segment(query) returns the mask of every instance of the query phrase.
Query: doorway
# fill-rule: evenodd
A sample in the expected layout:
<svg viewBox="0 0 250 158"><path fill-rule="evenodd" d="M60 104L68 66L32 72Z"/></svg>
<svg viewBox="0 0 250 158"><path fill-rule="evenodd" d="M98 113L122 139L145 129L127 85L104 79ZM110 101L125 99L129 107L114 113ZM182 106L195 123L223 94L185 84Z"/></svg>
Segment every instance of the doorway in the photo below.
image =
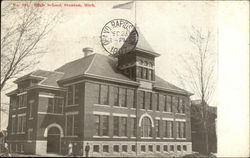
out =
<svg viewBox="0 0 250 158"><path fill-rule="evenodd" d="M60 130L56 127L52 127L48 130L47 141L47 153L59 153L60 151Z"/></svg>

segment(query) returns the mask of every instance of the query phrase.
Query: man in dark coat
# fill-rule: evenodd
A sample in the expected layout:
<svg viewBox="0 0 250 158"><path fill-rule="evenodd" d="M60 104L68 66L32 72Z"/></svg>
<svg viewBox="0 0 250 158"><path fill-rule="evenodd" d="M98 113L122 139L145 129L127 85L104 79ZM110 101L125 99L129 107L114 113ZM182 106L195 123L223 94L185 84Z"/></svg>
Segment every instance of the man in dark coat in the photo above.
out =
<svg viewBox="0 0 250 158"><path fill-rule="evenodd" d="M90 147L88 142L85 147L86 157L90 156L89 155L89 153Z"/></svg>

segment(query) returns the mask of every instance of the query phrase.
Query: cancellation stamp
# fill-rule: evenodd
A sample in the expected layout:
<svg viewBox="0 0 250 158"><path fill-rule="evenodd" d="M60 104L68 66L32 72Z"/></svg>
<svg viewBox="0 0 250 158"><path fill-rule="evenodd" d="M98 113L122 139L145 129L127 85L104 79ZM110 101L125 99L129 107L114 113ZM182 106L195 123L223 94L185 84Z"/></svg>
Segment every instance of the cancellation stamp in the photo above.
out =
<svg viewBox="0 0 250 158"><path fill-rule="evenodd" d="M135 48L138 41L138 33L136 30L136 29L132 23L127 20L123 19L114 19L105 24L101 32L101 43L103 47L107 52L113 56L118 56L118 55L127 53L131 51Z"/></svg>

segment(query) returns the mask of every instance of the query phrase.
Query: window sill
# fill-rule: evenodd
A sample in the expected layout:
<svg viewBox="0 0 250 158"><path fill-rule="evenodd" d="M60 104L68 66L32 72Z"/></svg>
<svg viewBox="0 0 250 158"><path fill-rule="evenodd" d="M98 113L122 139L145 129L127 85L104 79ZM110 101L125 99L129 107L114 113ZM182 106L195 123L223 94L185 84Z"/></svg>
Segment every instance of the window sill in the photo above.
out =
<svg viewBox="0 0 250 158"><path fill-rule="evenodd" d="M129 137L132 139L136 139L136 137Z"/></svg>
<svg viewBox="0 0 250 158"><path fill-rule="evenodd" d="M153 139L153 137L141 137L141 139Z"/></svg>
<svg viewBox="0 0 250 158"><path fill-rule="evenodd" d="M54 113L42 112L38 112L38 114L53 115L57 115L62 116L64 115L61 113Z"/></svg>
<svg viewBox="0 0 250 158"><path fill-rule="evenodd" d="M176 138L176 140L188 140L185 138Z"/></svg>
<svg viewBox="0 0 250 158"><path fill-rule="evenodd" d="M129 109L128 107L116 106L112 106L116 108Z"/></svg>
<svg viewBox="0 0 250 158"><path fill-rule="evenodd" d="M28 108L24 106L25 107L19 107L18 110Z"/></svg>
<svg viewBox="0 0 250 158"><path fill-rule="evenodd" d="M172 114L174 113L172 112L162 111L164 112L161 113Z"/></svg>
<svg viewBox="0 0 250 158"><path fill-rule="evenodd" d="M160 137L156 137L155 139L162 139Z"/></svg>
<svg viewBox="0 0 250 158"><path fill-rule="evenodd" d="M30 118L29 119L29 120L33 120L35 118L32 117Z"/></svg>
<svg viewBox="0 0 250 158"><path fill-rule="evenodd" d="M175 138L168 138L165 137L162 139L166 139L164 140L168 139L169 140L173 140Z"/></svg>
<svg viewBox="0 0 250 158"><path fill-rule="evenodd" d="M25 132L18 132L15 134L25 134Z"/></svg>
<svg viewBox="0 0 250 158"><path fill-rule="evenodd" d="M110 107L110 105L100 104L94 104L94 106L101 106L106 107Z"/></svg>
<svg viewBox="0 0 250 158"><path fill-rule="evenodd" d="M70 138L77 138L79 136L73 136L75 135L71 136L65 136L63 137Z"/></svg>
<svg viewBox="0 0 250 158"><path fill-rule="evenodd" d="M79 106L79 104L73 104L69 105L65 105L65 107L72 107Z"/></svg>
<svg viewBox="0 0 250 158"><path fill-rule="evenodd" d="M93 138L110 138L110 136L93 136Z"/></svg>
<svg viewBox="0 0 250 158"><path fill-rule="evenodd" d="M126 136L113 136L113 138L129 138Z"/></svg>
<svg viewBox="0 0 250 158"><path fill-rule="evenodd" d="M184 113L176 113L174 114L181 115L187 115Z"/></svg>

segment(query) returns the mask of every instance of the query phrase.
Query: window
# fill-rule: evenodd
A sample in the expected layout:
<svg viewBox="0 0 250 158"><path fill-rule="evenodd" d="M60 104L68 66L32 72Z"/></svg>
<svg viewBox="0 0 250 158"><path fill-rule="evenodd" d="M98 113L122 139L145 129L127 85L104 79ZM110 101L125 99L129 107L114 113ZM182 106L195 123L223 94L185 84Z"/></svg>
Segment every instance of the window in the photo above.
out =
<svg viewBox="0 0 250 158"><path fill-rule="evenodd" d="M166 128L167 132L166 130L167 134L167 138L173 138L173 121L166 121L166 125L167 129Z"/></svg>
<svg viewBox="0 0 250 158"><path fill-rule="evenodd" d="M153 73L151 69L149 69L148 72L148 80L152 80L153 79L152 75Z"/></svg>
<svg viewBox="0 0 250 158"><path fill-rule="evenodd" d="M66 112L66 135L69 136L77 136L78 132L78 125L79 127L78 122L78 117L77 119L78 114L76 113L73 114L69 113L67 114Z"/></svg>
<svg viewBox="0 0 250 158"><path fill-rule="evenodd" d="M80 96L80 87L81 89L80 84L75 84L77 85L74 85L75 90L74 99L74 104L79 104Z"/></svg>
<svg viewBox="0 0 250 158"><path fill-rule="evenodd" d="M183 151L187 151L187 146L185 145L183 145Z"/></svg>
<svg viewBox="0 0 250 158"><path fill-rule="evenodd" d="M126 107L126 89L124 88L119 88L119 103L121 107Z"/></svg>
<svg viewBox="0 0 250 158"><path fill-rule="evenodd" d="M103 121L102 119L103 122L102 133L103 136L108 136L109 135L108 132L109 127L108 129L109 121L109 116L107 116L103 115L102 117Z"/></svg>
<svg viewBox="0 0 250 158"><path fill-rule="evenodd" d="M114 153L115 152L119 152L119 145L114 145L113 148Z"/></svg>
<svg viewBox="0 0 250 158"><path fill-rule="evenodd" d="M164 145L163 148L164 151L167 152L168 152L168 146L166 145Z"/></svg>
<svg viewBox="0 0 250 158"><path fill-rule="evenodd" d="M142 121L142 137L152 137L152 125L151 121L148 117L144 117Z"/></svg>
<svg viewBox="0 0 250 158"><path fill-rule="evenodd" d="M144 92L145 94L145 101L144 105L145 103L145 108L148 109L152 110L151 97L151 93L149 92Z"/></svg>
<svg viewBox="0 0 250 158"><path fill-rule="evenodd" d="M122 150L123 152L127 152L127 145L122 145Z"/></svg>
<svg viewBox="0 0 250 158"><path fill-rule="evenodd" d="M98 115L94 115L95 121L95 134L96 136L100 136L100 116Z"/></svg>
<svg viewBox="0 0 250 158"><path fill-rule="evenodd" d="M72 105L73 103L73 86L69 86L68 88L67 95L67 103L68 105Z"/></svg>
<svg viewBox="0 0 250 158"><path fill-rule="evenodd" d="M150 145L148 147L149 152L153 152L153 147L154 146Z"/></svg>
<svg viewBox="0 0 250 158"><path fill-rule="evenodd" d="M142 72L143 70L142 74L142 78L145 79L146 79L147 75L147 70L148 69L144 68L143 68Z"/></svg>
<svg viewBox="0 0 250 158"><path fill-rule="evenodd" d="M186 130L186 126L185 122L176 122L176 126L177 138L186 138L186 133L185 128Z"/></svg>
<svg viewBox="0 0 250 158"><path fill-rule="evenodd" d="M16 109L17 107L17 102L15 98L11 98L10 102L10 106L12 109Z"/></svg>
<svg viewBox="0 0 250 158"><path fill-rule="evenodd" d="M32 135L33 129L28 129L28 140L32 140Z"/></svg>
<svg viewBox="0 0 250 158"><path fill-rule="evenodd" d="M22 107L26 107L27 105L27 93L23 94L22 93L19 97L19 108Z"/></svg>
<svg viewBox="0 0 250 158"><path fill-rule="evenodd" d="M125 117L121 117L121 136L127 136L127 118Z"/></svg>
<svg viewBox="0 0 250 158"><path fill-rule="evenodd" d="M144 152L146 151L146 149L145 145L141 145L141 151Z"/></svg>
<svg viewBox="0 0 250 158"><path fill-rule="evenodd" d="M57 113L61 114L63 111L63 105L64 101L62 97L59 97L55 96L55 98L48 98L48 110L46 110L50 113Z"/></svg>
<svg viewBox="0 0 250 158"><path fill-rule="evenodd" d="M138 78L142 78L142 74L143 68L141 67L137 67L137 76Z"/></svg>
<svg viewBox="0 0 250 158"><path fill-rule="evenodd" d="M31 120L34 116L33 107L34 109L33 105L34 107L33 103L34 105L34 100L30 100L32 101L29 101L29 117Z"/></svg>
<svg viewBox="0 0 250 158"><path fill-rule="evenodd" d="M131 136L134 137L136 136L136 118L131 118Z"/></svg>
<svg viewBox="0 0 250 158"><path fill-rule="evenodd" d="M159 102L158 95L159 97L158 93L153 93L152 96L152 106L156 108L154 109L157 111L159 111Z"/></svg>
<svg viewBox="0 0 250 158"><path fill-rule="evenodd" d="M156 145L156 151L159 152L160 152L160 145Z"/></svg>
<svg viewBox="0 0 250 158"><path fill-rule="evenodd" d="M107 145L103 145L103 152L109 152L109 146Z"/></svg>
<svg viewBox="0 0 250 158"><path fill-rule="evenodd" d="M118 116L114 116L113 119L113 123L114 121L113 126L114 124L113 131L113 135L115 136L119 136L119 117Z"/></svg>
<svg viewBox="0 0 250 158"><path fill-rule="evenodd" d="M21 133L25 133L26 125L26 115L24 114L20 114L22 115L18 115L18 131L16 132Z"/></svg>
<svg viewBox="0 0 250 158"><path fill-rule="evenodd" d="M108 91L109 93L108 86L104 85L99 86L101 87L100 94L100 104L107 105L108 105L108 93L109 95Z"/></svg>
<svg viewBox="0 0 250 158"><path fill-rule="evenodd" d="M178 113L185 113L185 103L183 99L181 98L179 98L179 100L177 110Z"/></svg>
<svg viewBox="0 0 250 158"><path fill-rule="evenodd" d="M145 92L143 91L139 91L139 102L140 108L145 109Z"/></svg>
<svg viewBox="0 0 250 158"><path fill-rule="evenodd" d="M136 146L134 145L131 146L131 151L134 152L136 151Z"/></svg>
<svg viewBox="0 0 250 158"><path fill-rule="evenodd" d="M22 143L20 146L20 152L23 153L24 151L24 145Z"/></svg>
<svg viewBox="0 0 250 158"><path fill-rule="evenodd" d="M162 107L163 110L165 106L165 95L159 94L159 103L160 105L158 106Z"/></svg>
<svg viewBox="0 0 250 158"><path fill-rule="evenodd" d="M177 151L181 151L181 145L177 145Z"/></svg>
<svg viewBox="0 0 250 158"><path fill-rule="evenodd" d="M174 145L170 145L170 151L172 151L173 153L174 149Z"/></svg>
<svg viewBox="0 0 250 158"><path fill-rule="evenodd" d="M156 137L160 137L160 120L155 120L155 127Z"/></svg>
<svg viewBox="0 0 250 158"><path fill-rule="evenodd" d="M132 108L136 108L134 102L134 90L130 89L127 89L127 106Z"/></svg>
<svg viewBox="0 0 250 158"><path fill-rule="evenodd" d="M167 96L167 112L172 112L172 97L171 96Z"/></svg>
<svg viewBox="0 0 250 158"><path fill-rule="evenodd" d="M99 145L94 145L93 148L93 152L99 152Z"/></svg>
<svg viewBox="0 0 250 158"><path fill-rule="evenodd" d="M80 84L75 84L77 85L72 85L68 87L67 96L67 105L70 105L79 104L80 94Z"/></svg>
<svg viewBox="0 0 250 158"><path fill-rule="evenodd" d="M119 106L119 99L118 101L119 97L119 91L118 87L113 87L113 92L114 100L114 104L113 105L115 106Z"/></svg>
<svg viewBox="0 0 250 158"><path fill-rule="evenodd" d="M175 109L176 107L178 111L177 105L178 107L178 98L176 97L172 97L172 105Z"/></svg>
<svg viewBox="0 0 250 158"><path fill-rule="evenodd" d="M17 117L14 115L12 115L12 133L15 133L16 132L17 122Z"/></svg>

